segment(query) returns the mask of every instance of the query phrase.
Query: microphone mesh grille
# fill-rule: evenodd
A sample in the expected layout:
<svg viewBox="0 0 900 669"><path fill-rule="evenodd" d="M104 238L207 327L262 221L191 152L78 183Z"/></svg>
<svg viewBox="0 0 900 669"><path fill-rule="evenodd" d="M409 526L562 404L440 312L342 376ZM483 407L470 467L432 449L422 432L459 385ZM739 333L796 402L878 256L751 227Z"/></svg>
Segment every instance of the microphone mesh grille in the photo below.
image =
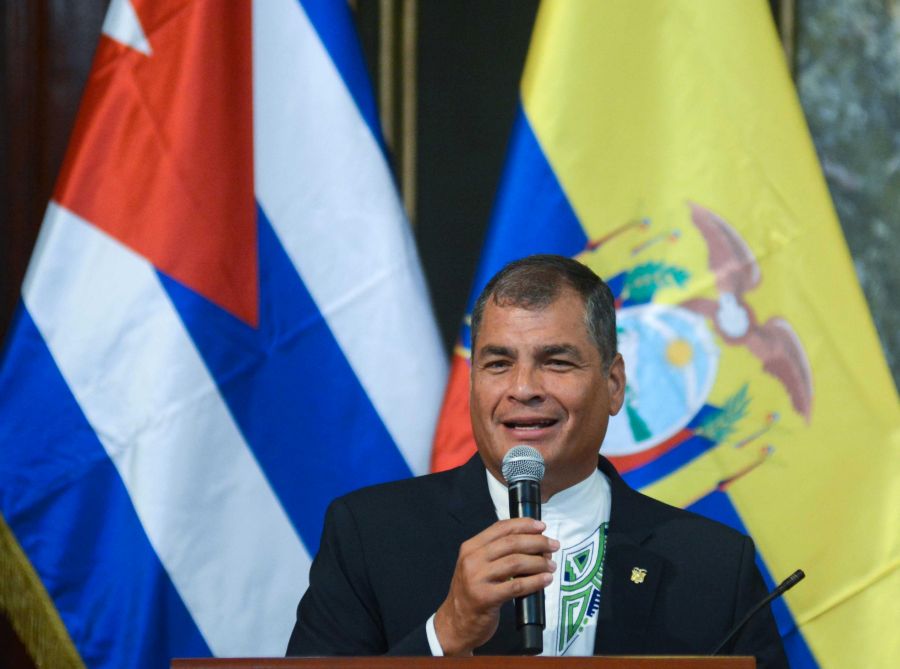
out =
<svg viewBox="0 0 900 669"><path fill-rule="evenodd" d="M502 473L508 485L524 480L532 480L540 482L544 477L545 465L542 457L538 450L530 446L519 445L514 447L507 452L502 461Z"/></svg>

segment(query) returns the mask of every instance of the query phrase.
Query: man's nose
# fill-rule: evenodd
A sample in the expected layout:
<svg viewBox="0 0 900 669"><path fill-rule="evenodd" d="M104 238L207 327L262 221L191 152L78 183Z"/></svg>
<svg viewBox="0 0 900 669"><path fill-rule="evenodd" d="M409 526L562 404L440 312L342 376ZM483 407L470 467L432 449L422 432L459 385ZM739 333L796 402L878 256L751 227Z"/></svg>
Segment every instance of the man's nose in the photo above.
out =
<svg viewBox="0 0 900 669"><path fill-rule="evenodd" d="M530 403L542 399L544 394L539 371L536 367L529 365L519 365L513 377L510 392L510 398L522 403Z"/></svg>

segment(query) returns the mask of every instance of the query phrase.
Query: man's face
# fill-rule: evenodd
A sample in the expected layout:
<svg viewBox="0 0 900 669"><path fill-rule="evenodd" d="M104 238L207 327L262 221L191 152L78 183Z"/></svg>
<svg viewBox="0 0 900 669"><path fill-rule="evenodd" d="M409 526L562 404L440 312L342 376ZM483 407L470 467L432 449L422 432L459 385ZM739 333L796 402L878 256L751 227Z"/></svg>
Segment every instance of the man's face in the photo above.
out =
<svg viewBox="0 0 900 669"><path fill-rule="evenodd" d="M620 356L616 356L608 375L604 374L601 356L585 326L583 300L574 290L564 289L553 303L541 310L528 310L513 306L497 306L491 299L485 307L472 360L470 407L473 430L478 449L487 468L500 480L502 459L509 449L518 444L532 445L543 455L547 468L541 492L545 498L586 478L597 467L597 454L607 428L609 417L616 414L622 406L625 383L624 365Z"/></svg>

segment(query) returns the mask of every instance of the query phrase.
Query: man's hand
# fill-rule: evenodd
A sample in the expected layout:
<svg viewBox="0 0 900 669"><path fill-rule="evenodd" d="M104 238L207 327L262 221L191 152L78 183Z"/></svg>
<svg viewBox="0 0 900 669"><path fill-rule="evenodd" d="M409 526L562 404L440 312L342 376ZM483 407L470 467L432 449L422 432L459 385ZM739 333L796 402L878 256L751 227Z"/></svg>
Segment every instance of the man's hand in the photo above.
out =
<svg viewBox="0 0 900 669"><path fill-rule="evenodd" d="M498 628L500 607L506 601L538 591L550 584L556 566L549 558L559 547L559 543L542 535L545 525L541 521L525 518L517 518L498 522L462 544L448 595L436 613L434 621L435 631L445 655L467 655L490 639Z"/></svg>

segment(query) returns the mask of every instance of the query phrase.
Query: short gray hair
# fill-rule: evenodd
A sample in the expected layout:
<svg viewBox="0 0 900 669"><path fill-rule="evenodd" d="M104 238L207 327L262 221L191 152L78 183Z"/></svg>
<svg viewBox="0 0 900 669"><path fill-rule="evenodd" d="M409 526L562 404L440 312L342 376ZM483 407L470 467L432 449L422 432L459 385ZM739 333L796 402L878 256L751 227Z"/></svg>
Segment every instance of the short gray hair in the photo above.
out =
<svg viewBox="0 0 900 669"><path fill-rule="evenodd" d="M585 325L589 335L598 349L607 372L617 352L617 342L615 304L611 289L591 269L572 259L557 255L532 255L508 264L491 279L476 300L471 317L471 337L473 354L486 303L491 299L495 305L504 307L513 306L530 310L541 310L554 302L566 287L576 291L583 299Z"/></svg>

